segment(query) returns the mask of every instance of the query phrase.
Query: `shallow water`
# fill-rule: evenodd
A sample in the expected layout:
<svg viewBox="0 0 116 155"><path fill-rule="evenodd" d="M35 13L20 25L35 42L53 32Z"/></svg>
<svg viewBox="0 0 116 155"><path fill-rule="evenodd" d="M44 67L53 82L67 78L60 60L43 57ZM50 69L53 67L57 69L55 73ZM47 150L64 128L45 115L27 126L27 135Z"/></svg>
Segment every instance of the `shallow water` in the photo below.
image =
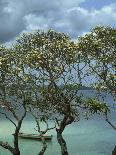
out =
<svg viewBox="0 0 116 155"><path fill-rule="evenodd" d="M95 120L81 121L79 123L75 123L67 128L64 133L65 140L66 140L69 152L70 155L110 155L112 150L113 150L114 146L116 143L116 136L115 131L104 122L102 120L94 119ZM32 155L37 155L37 154L41 147L41 142L29 140L20 139L19 141L20 143L21 155L27 155L25 154ZM0 139L7 141L10 143L14 142L13 141L13 137L11 135L12 132L13 134L13 128L9 122L5 121L1 121L0 124ZM60 149L58 144L57 143L56 138L56 134L54 130L49 132L52 133L53 137L53 139L52 141L47 143L48 145L48 147L45 155L60 155ZM34 125L35 125L33 121L28 121L26 120L23 124L21 131L28 133L30 133L34 132ZM10 153L0 147L0 155L10 155Z"/></svg>
<svg viewBox="0 0 116 155"><path fill-rule="evenodd" d="M64 132L64 137L67 143L68 149L70 155L111 155L111 153L113 149L116 144L116 131L115 131L100 117L95 117L88 120L82 120L77 123L73 123L73 124L68 126ZM42 145L41 142L36 141L32 140L19 139L20 148L21 152L21 155L37 155L40 150ZM0 140L8 141L11 145L13 142L13 136L10 134L14 133L14 129L11 123L5 120L6 119L1 119L0 122ZM53 138L51 142L47 142L48 146L47 150L45 154L46 155L60 155L60 148L57 142L56 137L56 133L54 129L47 134L52 134ZM33 133L37 131L34 130L35 125L34 121L30 119L26 119L23 124L21 130L21 132L29 133ZM1 146L0 148L0 155L12 155L6 150L4 150ZM116 116L115 112L116 111L112 112L112 120L116 125ZM113 102L111 97L107 96L106 100L111 103L112 102ZM41 126L43 128L45 127L42 123ZM88 91L86 91L87 97L88 95ZM90 95L94 92L89 92ZM53 125L52 121L51 123L50 122L51 126Z"/></svg>

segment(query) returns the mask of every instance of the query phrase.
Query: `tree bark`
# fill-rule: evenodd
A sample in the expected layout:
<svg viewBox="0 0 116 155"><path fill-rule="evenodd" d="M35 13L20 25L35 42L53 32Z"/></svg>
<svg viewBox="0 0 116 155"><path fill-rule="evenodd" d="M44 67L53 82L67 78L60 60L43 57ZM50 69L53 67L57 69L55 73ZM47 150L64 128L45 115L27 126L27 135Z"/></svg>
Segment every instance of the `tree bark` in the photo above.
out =
<svg viewBox="0 0 116 155"><path fill-rule="evenodd" d="M44 155L45 152L47 148L47 145L45 140L43 136L41 139L43 144L43 146L41 150L38 154L39 155Z"/></svg>
<svg viewBox="0 0 116 155"><path fill-rule="evenodd" d="M13 155L20 155L19 145L18 140L18 135L21 128L22 122L26 115L26 108L24 104L24 113L22 117L18 122L18 124L15 130L14 137L14 148Z"/></svg>
<svg viewBox="0 0 116 155"><path fill-rule="evenodd" d="M20 151L19 148L15 148L13 152L13 155L20 155Z"/></svg>
<svg viewBox="0 0 116 155"><path fill-rule="evenodd" d="M67 149L66 143L64 139L63 138L62 134L59 129L56 129L57 135L57 139L59 144L61 148L61 154L64 155L69 155Z"/></svg>
<svg viewBox="0 0 116 155"><path fill-rule="evenodd" d="M7 143L5 143L1 141L0 142L0 146L1 146L5 149L9 150L13 155L20 155L20 151L18 147L18 136L17 138L14 134L14 143L16 143L14 148Z"/></svg>
<svg viewBox="0 0 116 155"><path fill-rule="evenodd" d="M11 146L6 142L7 143L0 141L0 146L3 147L3 148L9 150L13 155L14 148Z"/></svg>
<svg viewBox="0 0 116 155"><path fill-rule="evenodd" d="M20 133L16 131L14 135L14 148L13 155L20 155L20 153L18 141L18 133Z"/></svg>
<svg viewBox="0 0 116 155"><path fill-rule="evenodd" d="M116 155L116 145L113 151L112 150L112 155Z"/></svg>
<svg viewBox="0 0 116 155"><path fill-rule="evenodd" d="M14 137L14 148L13 155L20 155L19 145L18 140L18 135L22 124L23 118L22 116L22 119L19 121L17 126L15 130Z"/></svg>
<svg viewBox="0 0 116 155"><path fill-rule="evenodd" d="M63 119L60 124L59 129L56 128L57 135L57 139L59 144L61 148L61 154L64 155L69 155L67 148L66 142L65 141L62 135L63 132L66 126L70 124L74 121L74 117L70 115L65 115Z"/></svg>

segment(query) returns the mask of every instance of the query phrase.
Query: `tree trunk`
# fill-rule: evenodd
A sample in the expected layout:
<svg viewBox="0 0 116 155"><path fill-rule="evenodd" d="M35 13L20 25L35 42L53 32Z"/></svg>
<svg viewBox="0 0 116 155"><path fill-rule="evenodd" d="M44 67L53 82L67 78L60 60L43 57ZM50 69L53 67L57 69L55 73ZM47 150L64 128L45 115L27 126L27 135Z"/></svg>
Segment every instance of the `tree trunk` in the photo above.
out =
<svg viewBox="0 0 116 155"><path fill-rule="evenodd" d="M43 146L41 150L38 154L39 155L44 155L45 152L47 148L47 145L44 137L41 138L43 145Z"/></svg>
<svg viewBox="0 0 116 155"><path fill-rule="evenodd" d="M63 138L62 134L67 125L71 124L74 120L74 117L70 115L65 115L62 121L61 121L58 129L56 128L57 135L57 139L59 144L61 148L61 154L64 155L69 155L66 144L65 140ZM58 123L57 119L56 120Z"/></svg>
<svg viewBox="0 0 116 155"><path fill-rule="evenodd" d="M13 155L20 155L20 151L19 148L15 148L13 152Z"/></svg>
<svg viewBox="0 0 116 155"><path fill-rule="evenodd" d="M19 145L18 140L18 136L22 123L23 120L26 114L26 113L25 111L24 116L21 117L23 118L19 121L17 126L15 130L14 137L14 148L13 155L20 155Z"/></svg>
<svg viewBox="0 0 116 155"><path fill-rule="evenodd" d="M14 148L7 143L8 142L5 143L1 141L0 142L0 146L1 146L5 149L9 150L13 155L20 155L20 151L18 145L18 135L15 135L14 133Z"/></svg>
<svg viewBox="0 0 116 155"><path fill-rule="evenodd" d="M60 129L56 129L57 134L57 138L59 145L60 143L61 150L61 154L64 155L69 155L67 149L66 143L64 139L63 138L62 133L58 130Z"/></svg>
<svg viewBox="0 0 116 155"><path fill-rule="evenodd" d="M20 152L18 142L18 133L15 133L14 136L14 148L13 155L20 155Z"/></svg>
<svg viewBox="0 0 116 155"><path fill-rule="evenodd" d="M112 150L112 155L116 155L116 145L113 151Z"/></svg>

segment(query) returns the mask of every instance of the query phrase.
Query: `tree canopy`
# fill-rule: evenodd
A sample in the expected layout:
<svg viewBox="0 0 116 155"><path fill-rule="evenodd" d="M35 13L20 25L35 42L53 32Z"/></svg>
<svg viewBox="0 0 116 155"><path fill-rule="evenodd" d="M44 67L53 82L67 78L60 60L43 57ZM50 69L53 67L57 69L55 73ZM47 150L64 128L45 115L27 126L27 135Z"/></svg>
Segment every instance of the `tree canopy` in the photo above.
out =
<svg viewBox="0 0 116 155"><path fill-rule="evenodd" d="M33 33L25 33L18 38L15 43L12 47L8 48L0 46L0 66L1 64L0 73L1 78L0 85L0 113L2 114L14 124L16 128L15 137L15 148L19 149L18 146L18 134L20 130L22 122L27 112L35 111L33 115L38 125L39 124L38 120L40 121L47 122L51 119L55 121L55 127L57 135L57 140L61 147L61 155L68 155L67 146L62 134L67 126L75 121L78 122L83 112L85 118L88 118L87 113L91 115L96 114L102 114L106 116L106 119L108 119L107 115L110 109L106 103L100 101L99 98L85 97L79 94L80 89L83 84L83 80L89 77L93 76L94 80L90 83L86 82L86 86L92 84L93 89L97 88L100 92L106 90L114 95L115 91L115 72L116 34L116 30L112 28L108 27L96 27L89 33L84 36L79 38L77 42L72 41L70 37L63 33L56 32L52 30L48 30L47 32L41 31L36 31ZM8 115L7 115L6 111L11 112L18 124L15 124L15 121ZM23 115L18 115L21 109L21 106L23 109ZM4 147L4 143L1 142L0 145Z"/></svg>

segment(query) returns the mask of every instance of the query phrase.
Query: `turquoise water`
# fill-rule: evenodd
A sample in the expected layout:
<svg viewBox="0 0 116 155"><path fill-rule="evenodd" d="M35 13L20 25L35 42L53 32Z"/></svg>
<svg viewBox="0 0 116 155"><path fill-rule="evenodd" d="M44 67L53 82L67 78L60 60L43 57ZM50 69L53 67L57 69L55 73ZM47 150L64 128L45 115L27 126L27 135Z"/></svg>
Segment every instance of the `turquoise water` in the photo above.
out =
<svg viewBox="0 0 116 155"><path fill-rule="evenodd" d="M70 155L111 155L111 153L113 149L116 144L116 131L115 131L104 121L102 117L97 117L97 116L88 120L80 120L78 123L74 123L66 128L63 134L65 139L67 143L68 149ZM21 152L21 155L37 155L40 150L42 145L41 142L29 140L19 139L20 148ZM11 123L1 118L0 123L0 140L8 141L11 145L13 142L13 138L12 133L14 133L14 129ZM57 143L55 130L53 130L48 133L53 135L53 139L52 141L47 143L48 145L47 151L46 151L45 155L60 155L60 148L58 143ZM23 124L21 130L21 132L29 133L33 133L37 131L34 130L35 125L34 121L30 119L26 119ZM1 146L0 148L0 155L12 155L6 150L4 150ZM112 111L112 116L111 120L116 124L116 111L114 111L113 113ZM86 91L84 92L85 94L83 95L89 96L93 96L95 92L91 91ZM107 95L105 100L111 104L112 102L113 104L113 99L109 96ZM44 124L41 124L41 127L44 128ZM52 121L50 124L51 124L52 127Z"/></svg>
<svg viewBox="0 0 116 155"><path fill-rule="evenodd" d="M114 146L116 143L116 135L114 130L109 127L106 122L102 122L104 121L96 119L92 120L84 121L84 120L69 126L65 131L64 134L65 139L67 143L68 149L70 155L111 155L111 151L113 150ZM29 140L19 139L20 145L21 155L27 155L25 154L32 155L37 155L37 154L41 147L41 142ZM13 134L13 128L11 124L9 122L5 121L1 121L0 124L0 139L7 141L10 143L14 142L13 141L13 137L11 135L12 132ZM51 132L53 136L53 140L52 141L47 143L48 145L48 147L45 155L60 155L60 149L58 144L57 143L56 138L56 134L54 130L53 131L49 131ZM33 121L28 121L26 120L23 124L21 131L28 133L30 133L34 132L34 125L35 125ZM10 155L10 153L6 150L5 150L0 147L0 155Z"/></svg>

